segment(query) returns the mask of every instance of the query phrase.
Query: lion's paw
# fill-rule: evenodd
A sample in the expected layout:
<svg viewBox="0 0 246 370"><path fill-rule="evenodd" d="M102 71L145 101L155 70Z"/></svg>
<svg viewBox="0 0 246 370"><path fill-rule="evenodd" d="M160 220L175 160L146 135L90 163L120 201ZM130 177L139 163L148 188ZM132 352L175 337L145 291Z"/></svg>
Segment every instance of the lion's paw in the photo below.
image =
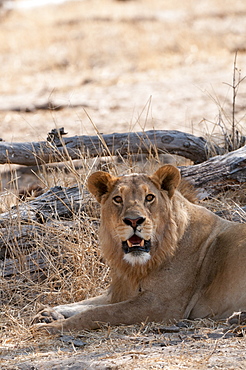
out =
<svg viewBox="0 0 246 370"><path fill-rule="evenodd" d="M64 319L64 316L60 313L59 313L50 307L47 306L47 307L41 309L33 318L31 322L32 326L34 324L44 323L47 324L51 323L55 321Z"/></svg>
<svg viewBox="0 0 246 370"><path fill-rule="evenodd" d="M37 323L31 326L30 330L34 336L40 334L55 334L62 333L63 329L62 324L62 322L58 321L60 322L55 322L48 324L41 323Z"/></svg>

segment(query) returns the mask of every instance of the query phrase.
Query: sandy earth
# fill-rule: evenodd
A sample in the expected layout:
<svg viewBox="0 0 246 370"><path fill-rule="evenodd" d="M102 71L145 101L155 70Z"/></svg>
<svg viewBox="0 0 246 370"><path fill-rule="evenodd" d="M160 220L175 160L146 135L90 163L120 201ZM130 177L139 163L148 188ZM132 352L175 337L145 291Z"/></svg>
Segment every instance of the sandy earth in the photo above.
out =
<svg viewBox="0 0 246 370"><path fill-rule="evenodd" d="M52 128L64 126L70 136L95 133L95 125L100 132L106 133L132 131L147 129L176 129L200 135L220 133L231 126L232 89L228 84L232 84L234 55L238 48L237 74L246 75L246 0L225 1L219 0L151 0L118 1L114 0L86 0L66 3L56 6L12 11L1 18L0 49L0 106L1 138L6 141L29 141L45 139ZM3 362L0 369L39 369L174 369L245 369L245 337L224 338L220 335L211 339L207 327L194 330L190 336L186 333L175 333L170 336L142 332L124 335L124 330L110 334L108 328L94 335L83 334L81 340L87 344L81 348L73 344L50 338L33 341L29 338L21 344L11 345L6 342L0 349ZM239 85L236 116L238 128L245 131L245 114L246 80ZM50 103L59 109L37 109L38 105Z"/></svg>
<svg viewBox="0 0 246 370"><path fill-rule="evenodd" d="M45 370L50 369L54 370L69 369L77 370L82 369L123 369L127 370L136 369L192 369L196 370L209 369L228 369L232 370L245 369L246 365L245 352L245 340L244 336L234 337L232 333L226 333L223 325L213 326L212 322L205 321L193 324L176 332L165 332L166 328L155 324L127 327L111 328L99 330L93 333L83 332L73 335L64 335L54 338L41 336L35 340L26 340L26 345L22 344L21 348L16 348L2 351L2 369L9 370Z"/></svg>
<svg viewBox="0 0 246 370"><path fill-rule="evenodd" d="M1 369L10 370L45 370L50 369L54 370L69 369L77 370L82 369L123 369L127 370L134 369L192 369L196 370L205 369L228 369L232 370L245 369L246 365L245 352L245 337L235 337L230 333L225 333L222 325L215 327L212 322L200 322L187 328L181 328L179 332L173 333L166 333L165 328L153 324L149 326L121 327L114 329L110 328L96 331L94 333L82 332L80 334L59 336L55 338L47 337L40 337L35 340L26 339L26 345L7 350L1 351L2 365Z"/></svg>
<svg viewBox="0 0 246 370"><path fill-rule="evenodd" d="M25 141L45 139L52 128L64 126L69 135L95 134L94 124L103 133L134 131L145 129L176 129L191 132L197 135L211 134L216 130L222 132L218 124L230 127L232 90L227 84L232 84L233 63L235 52L238 48L237 65L242 77L246 74L245 62L246 22L246 5L244 0L228 1L217 0L197 1L193 0L177 1L154 0L150 2L145 0L120 1L114 0L87 0L64 3L63 5L13 11L1 19L0 52L1 67L0 74L1 83L0 92L0 117L2 130L1 137L6 141ZM245 104L246 82L242 82L238 93L237 116L239 129L244 123L243 119ZM51 102L57 107L62 105L65 109L57 110L35 110L29 113L23 111L38 102ZM11 107L17 110L22 108L21 112L11 111ZM219 118L220 111L225 114Z"/></svg>

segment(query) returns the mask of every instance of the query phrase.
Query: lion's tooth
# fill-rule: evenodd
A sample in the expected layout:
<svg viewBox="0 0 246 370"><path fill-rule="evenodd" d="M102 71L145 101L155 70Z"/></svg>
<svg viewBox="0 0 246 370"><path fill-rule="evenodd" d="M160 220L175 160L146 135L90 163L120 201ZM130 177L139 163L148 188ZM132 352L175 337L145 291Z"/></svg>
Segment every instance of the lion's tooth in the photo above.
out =
<svg viewBox="0 0 246 370"><path fill-rule="evenodd" d="M128 247L131 248L132 246L131 242L128 240L127 241Z"/></svg>
<svg viewBox="0 0 246 370"><path fill-rule="evenodd" d="M142 239L140 243L132 243L128 240L127 239L127 244L129 248L136 247L144 247L144 239Z"/></svg>

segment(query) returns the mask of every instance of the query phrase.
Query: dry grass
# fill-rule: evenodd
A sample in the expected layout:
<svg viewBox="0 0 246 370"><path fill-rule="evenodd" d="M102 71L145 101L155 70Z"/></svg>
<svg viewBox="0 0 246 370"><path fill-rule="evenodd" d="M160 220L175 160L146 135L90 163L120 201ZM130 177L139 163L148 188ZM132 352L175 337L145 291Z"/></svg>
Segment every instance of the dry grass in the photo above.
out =
<svg viewBox="0 0 246 370"><path fill-rule="evenodd" d="M234 56L232 79L232 83L226 83L231 91L231 96L232 96L229 109L224 107L223 104L217 96L209 95L214 102L218 109L218 116L211 131L207 135L209 141L214 142L229 151L235 150L245 145L246 141L244 126L243 122L245 118L244 108L238 117L237 113L240 109L237 104L237 99L239 92L241 86L246 77L246 76L242 76L242 72L237 63L237 50Z"/></svg>
<svg viewBox="0 0 246 370"><path fill-rule="evenodd" d="M98 295L108 284L108 269L104 264L100 255L97 234L98 223L96 218L82 213L79 217L74 214L74 219L69 221L56 221L44 224L34 225L34 229L25 234L25 225L21 225L19 219L11 222L2 230L1 241L1 246L5 251L5 257L0 268L12 262L9 266L14 272L10 277L0 277L1 287L1 339L0 352L2 356L6 356L13 351L17 357L19 353L34 351L32 346L40 342L35 340L29 330L30 320L40 306L48 304L54 305L81 300L94 295ZM17 234L15 239L12 234ZM28 349L25 348L28 343Z"/></svg>

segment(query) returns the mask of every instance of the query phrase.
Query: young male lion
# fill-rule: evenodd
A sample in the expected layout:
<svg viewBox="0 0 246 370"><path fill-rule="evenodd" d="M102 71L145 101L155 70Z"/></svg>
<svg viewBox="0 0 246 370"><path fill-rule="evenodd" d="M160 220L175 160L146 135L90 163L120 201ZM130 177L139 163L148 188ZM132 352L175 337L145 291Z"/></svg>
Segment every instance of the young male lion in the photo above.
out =
<svg viewBox="0 0 246 370"><path fill-rule="evenodd" d="M100 235L103 253L111 268L112 282L108 291L101 296L77 303L46 309L39 313L34 321L48 323L39 325L51 332L96 328L103 322L111 325L130 324L148 321L163 321L168 322L185 318L226 318L235 311L246 310L246 226L222 219L203 207L192 203L182 195L178 188L180 181L180 171L170 164L162 167L151 176L136 174L119 177L112 176L108 173L100 171L92 174L88 181L88 188L101 205L101 218Z"/></svg>

